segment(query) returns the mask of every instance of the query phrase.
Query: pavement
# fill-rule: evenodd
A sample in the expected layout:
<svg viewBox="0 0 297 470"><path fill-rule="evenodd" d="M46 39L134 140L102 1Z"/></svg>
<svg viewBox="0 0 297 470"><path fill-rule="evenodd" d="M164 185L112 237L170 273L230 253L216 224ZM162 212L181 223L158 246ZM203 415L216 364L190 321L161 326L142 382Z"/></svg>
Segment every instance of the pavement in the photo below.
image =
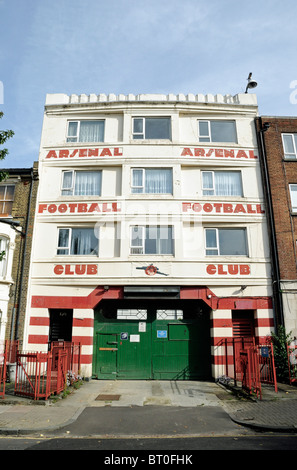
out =
<svg viewBox="0 0 297 470"><path fill-rule="evenodd" d="M71 389L71 393L65 398L57 397L47 400L35 400L14 395L11 384L7 384L5 397L0 399L0 434L18 436L38 433L43 434L65 429L78 421L86 412L89 420L97 413L101 413L102 423L109 421L106 417L108 413L118 419L120 410L126 412L126 421L128 416L133 417L134 431L137 418L142 424L142 430L146 426L145 421L146 417L158 416L158 412L165 409L168 422L163 424L172 427L176 421L176 414L179 410L184 421L182 427L188 436L190 432L191 421L197 421L197 416L192 409L203 411L203 421L208 416L219 423L226 423L226 416L231 423L260 431L283 432L297 433L297 385L278 384L278 392L271 386L262 386L262 398L244 396L240 391L229 385L217 382L191 381L112 381L90 380L84 382L77 390ZM114 433L111 427L103 432L110 435ZM193 424L194 434L197 428ZM179 427L179 435L183 434Z"/></svg>

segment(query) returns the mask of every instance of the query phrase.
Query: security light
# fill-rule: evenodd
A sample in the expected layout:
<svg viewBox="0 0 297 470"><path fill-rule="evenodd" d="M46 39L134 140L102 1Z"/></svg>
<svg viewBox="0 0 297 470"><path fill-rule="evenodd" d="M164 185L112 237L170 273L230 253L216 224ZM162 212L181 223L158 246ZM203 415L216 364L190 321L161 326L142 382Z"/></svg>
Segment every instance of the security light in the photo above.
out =
<svg viewBox="0 0 297 470"><path fill-rule="evenodd" d="M245 93L248 93L248 90L249 88L252 89L256 87L257 87L257 82L250 77L252 77L252 73L250 73L247 80L248 80L248 82Z"/></svg>

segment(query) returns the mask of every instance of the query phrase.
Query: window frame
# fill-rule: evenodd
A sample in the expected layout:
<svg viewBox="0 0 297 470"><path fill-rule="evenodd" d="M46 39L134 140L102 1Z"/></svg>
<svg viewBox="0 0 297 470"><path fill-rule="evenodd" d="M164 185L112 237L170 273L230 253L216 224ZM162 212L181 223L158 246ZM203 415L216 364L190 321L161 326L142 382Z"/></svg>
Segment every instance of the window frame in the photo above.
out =
<svg viewBox="0 0 297 470"><path fill-rule="evenodd" d="M297 183L291 183L293 184L289 184L290 199L291 203L291 209L292 213L297 213ZM293 205L293 199L292 195L294 191L292 191L292 187L296 187L296 205Z"/></svg>
<svg viewBox="0 0 297 470"><path fill-rule="evenodd" d="M297 143L295 140L294 136L296 136L296 141L297 139L297 133L292 133L284 132L286 133L282 133L282 141L284 156L285 159L287 160L291 159L296 160L297 158ZM286 136L290 136L292 140L294 151L294 153L286 153L285 150L285 144L284 137Z"/></svg>
<svg viewBox="0 0 297 470"><path fill-rule="evenodd" d="M171 141L172 139L172 120L171 116L144 116L146 117L140 116L136 116L132 117L132 139L135 140L164 140ZM158 120L164 119L169 120L170 127L169 128L169 137L158 137L154 138L148 137L146 135L146 124L147 120L149 120L160 119ZM134 130L134 126L135 120L141 120L142 122L142 132L139 131L135 132Z"/></svg>
<svg viewBox="0 0 297 470"><path fill-rule="evenodd" d="M94 231L95 227L94 226L76 227L72 227L66 226L68 227L58 227L57 234L56 252L56 256L60 257L61 256L68 256L66 257L73 256L84 256L99 257L99 228L97 228L98 232L97 238L98 242L97 245L97 249L98 253L96 254L88 253L90 254L75 254L70 252L71 248L73 230L78 229L80 230L85 229L93 229ZM68 230L68 246L59 246L60 232L62 230ZM59 250L64 250L64 251L68 250L68 253L58 253Z"/></svg>
<svg viewBox="0 0 297 470"><path fill-rule="evenodd" d="M243 185L242 174L241 170L225 170L227 171L219 170L201 170L201 184L202 196L207 196L209 197L214 196L235 197L244 197L243 189ZM224 173L239 173L240 175L241 189L241 194L231 195L225 195L216 193L215 188L215 173L219 173L217 172ZM212 175L212 188L204 188L204 181L203 174L206 173L211 173ZM213 191L213 194L204 194L204 191Z"/></svg>
<svg viewBox="0 0 297 470"><path fill-rule="evenodd" d="M130 236L129 245L130 251L129 249L130 255L141 255L145 254L145 226L143 225L134 225L130 226ZM136 227L141 230L142 234L140 238L142 243L141 245L133 245L133 229L137 228ZM137 253L133 253L132 251L133 249L137 249L142 250L141 252Z"/></svg>
<svg viewBox="0 0 297 470"><path fill-rule="evenodd" d="M7 273L8 256L9 242L10 241L8 237L4 235L0 235L0 252L5 251L5 253L2 260L0 262L0 278L3 279L6 277ZM3 247L2 245L3 242Z"/></svg>
<svg viewBox="0 0 297 470"><path fill-rule="evenodd" d="M66 140L67 143L89 143L104 142L105 140L105 119L84 119L80 120L71 120L67 121L67 125ZM96 141L81 141L80 138L80 130L81 122L103 122L103 136L102 140ZM69 135L69 125L72 123L77 123L77 131L75 136L73 136ZM72 140L72 139L76 139L77 140Z"/></svg>
<svg viewBox="0 0 297 470"><path fill-rule="evenodd" d="M238 142L236 120L228 119L224 120L214 119L198 119L198 139L199 143L220 143L218 142L227 143L232 143L237 144ZM224 140L220 141L216 140L213 140L212 134L211 123L214 123L212 122L220 123L224 123L228 122L233 123L234 127L235 140ZM200 135L200 123L207 123L208 129L208 134L206 135ZM209 139L210 140L205 140L205 139Z"/></svg>
<svg viewBox="0 0 297 470"><path fill-rule="evenodd" d="M175 239L174 238L174 228L173 224L171 225L143 225L139 224L141 225L131 225L130 228L130 238L129 245L130 249L129 254L133 256L138 255L144 255L149 256L147 255L168 256L174 256L175 247L174 244ZM146 253L145 250L146 232L147 228L155 228L153 227L159 228L164 227L168 229L170 226L171 230L172 253ZM132 234L133 230L136 226L139 229L141 229L142 235L141 239L142 243L141 245L136 245L138 246L132 244L133 239ZM140 249L143 251L138 253L133 253L132 250L135 249ZM159 240L158 238L155 240Z"/></svg>
<svg viewBox="0 0 297 470"><path fill-rule="evenodd" d="M145 190L145 168L138 168L134 167L136 168L131 168L131 194L147 194L144 192ZM141 186L137 186L133 184L133 172L135 171L141 171L142 173L142 184ZM133 189L141 189L142 187L143 191L141 192L133 192Z"/></svg>
<svg viewBox="0 0 297 470"><path fill-rule="evenodd" d="M245 227L219 227L221 228L215 227L205 227L204 231L205 247L205 256L208 257L214 256L217 257L249 257L249 248L247 234L247 228ZM224 230L243 231L245 235L246 254L221 254L220 251L221 251L219 233L220 230ZM214 247L208 247L207 244L207 231L209 230L214 230L216 234L216 246ZM217 253L216 254L212 253L208 254L207 251L217 251Z"/></svg>
<svg viewBox="0 0 297 470"><path fill-rule="evenodd" d="M153 195L164 195L173 196L173 168L171 167L135 167L131 168L131 179L130 190L131 194L136 195L145 195L149 194L150 196ZM150 170L171 170L171 192L161 192L157 193L151 192L145 192L146 180L146 172ZM141 171L142 173L142 185L140 186L133 185L133 172L136 171ZM142 192L133 192L133 189L141 189L142 187Z"/></svg>
<svg viewBox="0 0 297 470"><path fill-rule="evenodd" d="M8 184L1 184L0 187L4 187L5 188L4 192L3 199L0 199L0 205L2 202L4 208L6 207L6 203L12 204L11 205L11 210L8 211L8 212L4 210L1 212L0 211L0 216L6 214L11 215L12 211L12 206L14 201L15 195L15 184L11 184L7 183ZM6 199L7 191L7 187L13 187L13 194L11 199Z"/></svg>
<svg viewBox="0 0 297 470"><path fill-rule="evenodd" d="M99 170L88 170L90 169L84 170L77 170L74 169L70 170L62 170L61 188L60 193L61 191L61 196L65 197L70 196L68 197L77 196L87 196L91 197L95 196L97 197L101 197L102 193L102 177L103 173L101 169ZM84 194L79 194L81 195L74 194L76 181L76 177L77 173L82 173L85 172L96 172L101 173L101 177L100 194L92 194L88 195ZM71 180L71 187L68 188L63 186L65 173L71 173L72 175ZM72 194L63 194L63 191L72 191Z"/></svg>

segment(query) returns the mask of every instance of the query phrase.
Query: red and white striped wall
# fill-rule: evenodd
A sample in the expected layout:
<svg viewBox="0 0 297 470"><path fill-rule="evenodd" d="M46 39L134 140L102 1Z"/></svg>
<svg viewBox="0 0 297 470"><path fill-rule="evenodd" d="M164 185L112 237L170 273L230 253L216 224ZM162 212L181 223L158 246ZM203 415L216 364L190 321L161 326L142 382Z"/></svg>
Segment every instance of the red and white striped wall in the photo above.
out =
<svg viewBox="0 0 297 470"><path fill-rule="evenodd" d="M123 286L110 286L109 290L105 290L103 286L99 286L86 296L55 296L33 295L31 299L31 307L24 342L24 349L30 351L47 351L48 345L50 319L49 314L49 309L58 308L73 309L73 318L72 341L81 343L82 347L81 356L82 373L83 377L91 377L92 373L94 310L102 299L123 299ZM271 297L217 297L209 288L192 286L186 287L180 286L180 299L192 299L203 300L211 309L211 324L212 372L214 379L225 374L225 355L219 342L225 338L232 338L232 310L254 310L254 316L255 336L258 343L264 342L274 329L274 321Z"/></svg>

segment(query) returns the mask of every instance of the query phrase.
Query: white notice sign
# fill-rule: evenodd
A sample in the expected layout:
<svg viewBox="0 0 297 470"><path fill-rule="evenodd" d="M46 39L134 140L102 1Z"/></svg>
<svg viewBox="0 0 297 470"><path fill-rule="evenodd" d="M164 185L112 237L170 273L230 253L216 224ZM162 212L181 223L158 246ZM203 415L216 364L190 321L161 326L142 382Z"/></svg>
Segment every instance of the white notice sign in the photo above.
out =
<svg viewBox="0 0 297 470"><path fill-rule="evenodd" d="M139 332L146 332L146 323L144 322L139 322Z"/></svg>
<svg viewBox="0 0 297 470"><path fill-rule="evenodd" d="M140 335L136 334L132 335L130 335L130 342L140 342Z"/></svg>

